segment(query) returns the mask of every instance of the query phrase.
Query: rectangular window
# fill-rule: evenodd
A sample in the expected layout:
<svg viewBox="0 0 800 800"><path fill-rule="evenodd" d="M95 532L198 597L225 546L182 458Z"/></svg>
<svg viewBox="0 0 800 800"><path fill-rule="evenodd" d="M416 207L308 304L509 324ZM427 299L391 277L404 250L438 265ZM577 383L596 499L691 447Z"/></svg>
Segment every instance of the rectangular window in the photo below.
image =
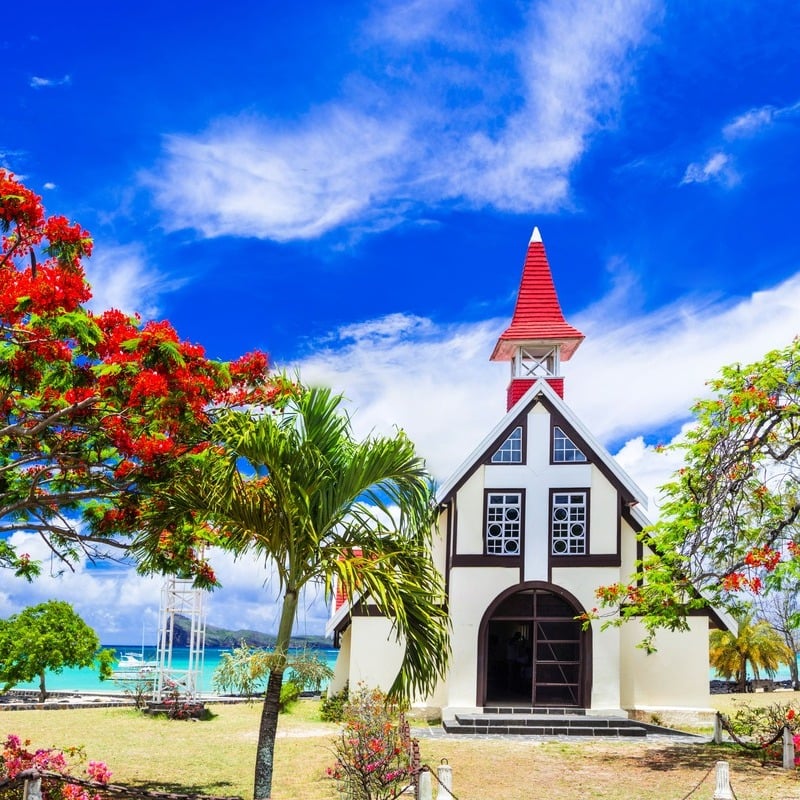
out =
<svg viewBox="0 0 800 800"><path fill-rule="evenodd" d="M553 556L563 556L586 555L588 551L587 545L588 523L588 507L586 491L566 491L552 493L551 510L551 552Z"/></svg>
<svg viewBox="0 0 800 800"><path fill-rule="evenodd" d="M521 551L522 519L522 492L488 492L486 503L486 518L485 539L487 555L514 556L519 556Z"/></svg>

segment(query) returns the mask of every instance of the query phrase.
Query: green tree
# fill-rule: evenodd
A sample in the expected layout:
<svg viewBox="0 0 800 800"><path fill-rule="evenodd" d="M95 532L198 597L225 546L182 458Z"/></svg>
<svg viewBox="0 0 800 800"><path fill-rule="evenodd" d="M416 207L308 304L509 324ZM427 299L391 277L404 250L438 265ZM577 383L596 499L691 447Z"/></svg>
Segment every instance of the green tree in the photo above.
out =
<svg viewBox="0 0 800 800"><path fill-rule="evenodd" d="M249 647L244 641L230 652L223 653L212 677L212 683L217 691L239 694L250 699L264 688L273 664L278 663L275 651ZM287 656L285 665L291 672L291 680L301 689L319 689L323 681L330 680L333 676L333 672L316 652L304 650Z"/></svg>
<svg viewBox="0 0 800 800"><path fill-rule="evenodd" d="M662 520L641 533L648 553L641 561L631 583L602 587L597 593L604 604L622 609L618 622L632 616L642 620L652 636L657 628L686 629L687 614L710 603L740 611L745 607L742 598L779 586L790 577L800 577L800 402L800 338L786 347L769 353L753 364L724 366L719 377L709 383L713 396L697 401L693 407L695 422L682 442L670 446L682 452L685 464L663 488Z"/></svg>
<svg viewBox="0 0 800 800"><path fill-rule="evenodd" d="M96 634L73 609L69 603L52 600L38 605L29 607L5 620L0 621L0 680L4 680L3 693L19 683L39 679L39 701L44 702L47 696L45 681L46 670L59 673L66 667L98 667L102 679L110 676L113 663L113 653L109 650L98 651L100 643Z"/></svg>
<svg viewBox="0 0 800 800"><path fill-rule="evenodd" d="M727 630L713 630L710 635L710 663L720 676L727 680L735 679L739 691L745 691L748 665L751 667L754 677L758 679L761 669L772 677L782 664L789 664L793 657L791 650L787 647L780 634L765 620L755 620L752 613L746 612L737 616L737 633Z"/></svg>
<svg viewBox="0 0 800 800"><path fill-rule="evenodd" d="M389 617L404 648L402 664L390 692L396 697L430 693L445 671L449 655L449 626L441 578L432 560L430 546L435 509L429 476L405 433L356 441L340 400L325 388L299 388L280 407L260 416L224 410L214 425L211 439L219 444L194 457L157 503L136 548L144 566L160 572L171 555L158 544L163 531L180 529L189 514L194 526L207 521L219 545L243 557L259 559L273 567L282 602L276 645L277 660L271 667L261 715L254 782L255 800L270 797L280 693L300 591L311 582L321 583L329 594L335 577L349 598L372 605L376 613Z"/></svg>
<svg viewBox="0 0 800 800"><path fill-rule="evenodd" d="M800 677L798 669L797 656L800 651L800 580L793 579L777 587L770 588L768 595L758 598L757 605L759 615L768 621L782 637L789 650L795 655L789 660L789 667L793 689L800 690Z"/></svg>

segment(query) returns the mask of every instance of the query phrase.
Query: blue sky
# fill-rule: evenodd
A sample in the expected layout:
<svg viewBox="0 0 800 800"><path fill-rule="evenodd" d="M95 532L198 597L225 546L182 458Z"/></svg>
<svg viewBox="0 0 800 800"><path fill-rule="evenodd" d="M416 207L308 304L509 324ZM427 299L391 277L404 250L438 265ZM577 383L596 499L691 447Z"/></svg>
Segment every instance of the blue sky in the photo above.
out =
<svg viewBox="0 0 800 800"><path fill-rule="evenodd" d="M351 400L359 433L405 427L442 483L503 413L507 368L487 359L510 316L531 228L539 225L566 317L588 337L566 368L566 400L634 477L651 493L674 466L651 449L679 433L691 402L723 363L752 360L797 335L800 304L800 239L797 235L800 113L800 5L793 2L541 1L505 3L434 0L378 3L170 2L22 4L1 34L5 123L0 129L0 161L43 195L47 210L79 220L96 238L89 269L97 307L115 306L171 320L182 335L224 359L258 347L308 380L333 384ZM155 619L159 585L118 570L81 570L77 577L47 578L32 588L0 575L0 614L56 594L75 603L106 639L139 637L140 619ZM220 563L225 588L210 599L210 622L270 629L275 612L257 565ZM326 613L319 597L310 598L299 628L318 633Z"/></svg>

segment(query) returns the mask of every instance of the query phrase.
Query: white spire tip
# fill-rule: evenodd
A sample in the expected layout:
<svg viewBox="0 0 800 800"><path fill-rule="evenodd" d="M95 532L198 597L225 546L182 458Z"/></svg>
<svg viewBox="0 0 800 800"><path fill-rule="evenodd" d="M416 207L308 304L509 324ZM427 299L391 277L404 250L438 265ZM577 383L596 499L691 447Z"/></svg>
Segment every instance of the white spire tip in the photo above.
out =
<svg viewBox="0 0 800 800"><path fill-rule="evenodd" d="M531 235L529 244L535 242L542 243L542 238L538 226L535 226Z"/></svg>

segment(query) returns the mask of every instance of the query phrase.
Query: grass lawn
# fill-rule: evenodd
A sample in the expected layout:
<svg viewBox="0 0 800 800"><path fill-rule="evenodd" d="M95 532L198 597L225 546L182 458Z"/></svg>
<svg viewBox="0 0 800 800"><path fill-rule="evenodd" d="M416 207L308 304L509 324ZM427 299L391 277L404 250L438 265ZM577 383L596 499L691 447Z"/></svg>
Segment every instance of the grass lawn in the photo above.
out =
<svg viewBox="0 0 800 800"><path fill-rule="evenodd" d="M557 800L683 798L712 770L693 798L711 798L714 789L713 766L718 759L730 761L732 786L739 800L783 800L800 797L800 781L795 773L782 770L776 765L761 766L760 761L729 746L678 743L661 740L493 741L465 741L453 736L444 740L421 739L422 762L435 766L445 757L453 768L455 796L460 800L529 800L533 797ZM83 745L89 759L106 761L113 772L112 782L150 789L252 797L252 780L260 705L212 705L213 720L199 722L173 721L145 716L131 709L106 709L0 712L1 734L14 733L31 740L35 746ZM273 798L277 800L334 800L334 786L325 776L338 726L318 720L316 701L303 701L280 719ZM725 710L735 703L745 701L764 706L798 697L789 693L714 696L713 701Z"/></svg>

